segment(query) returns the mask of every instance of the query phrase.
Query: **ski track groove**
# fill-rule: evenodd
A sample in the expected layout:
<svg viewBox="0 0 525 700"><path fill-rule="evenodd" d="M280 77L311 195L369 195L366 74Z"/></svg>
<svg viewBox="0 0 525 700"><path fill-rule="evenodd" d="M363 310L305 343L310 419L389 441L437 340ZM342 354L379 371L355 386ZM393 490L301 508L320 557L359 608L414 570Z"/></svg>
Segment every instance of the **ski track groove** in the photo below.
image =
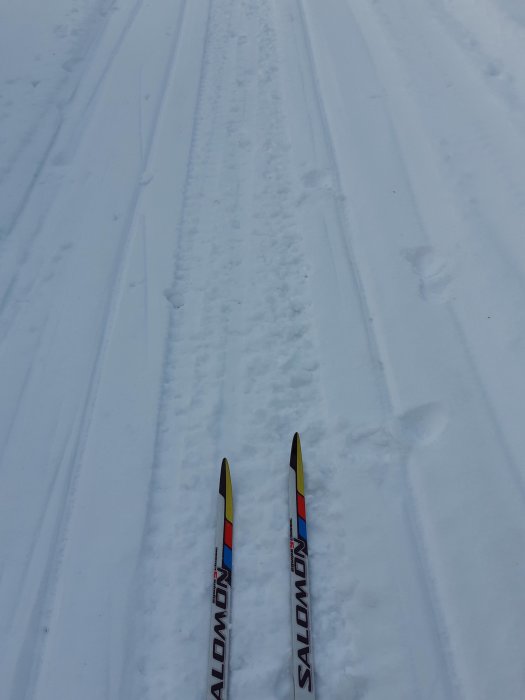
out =
<svg viewBox="0 0 525 700"><path fill-rule="evenodd" d="M239 364L236 338L232 338L231 331L239 325L234 322L240 319L240 300L237 304L231 289L229 303L222 302L221 315L222 321L218 326L224 331L220 344L220 368L216 375L225 378L220 384L216 410L215 431L215 441L217 452L217 463L220 458L220 447L225 454L227 447L224 443L225 423L233 418L232 410L228 408L232 404L234 412L239 401L225 402L226 392L235 392L236 384L233 380L233 367ZM227 239L222 241L218 230L214 240L214 248L212 252L212 261L218 258L222 249L235 251L228 262L230 267L239 271L241 276L241 287L244 280L242 273L243 246L244 241L241 234L235 234L236 230L243 231L239 209L241 198L240 191L242 187L235 159L235 151L231 142L238 128L240 121L236 114L241 110L240 99L243 91L239 90L234 93L228 116L228 128L231 138L227 140L227 149L223 159L225 171L235 172L235 183L228 188L222 201L231 200L229 207L231 219L227 228ZM235 61L235 84L240 85L239 66L239 47L237 42ZM211 286L206 308L211 308L214 298L219 298L219 291ZM214 283L220 286L224 284L220 274L220 265ZM216 273L212 270L212 280Z"/></svg>
<svg viewBox="0 0 525 700"><path fill-rule="evenodd" d="M255 415L250 415L244 433L255 436L261 422L267 430L256 443L267 445L262 455L246 453L243 466L252 471L248 484L257 482L257 474L265 470L268 484L282 485L282 502L275 503L273 514L263 528L267 540L271 541L287 532L288 510L285 468L289 441L295 429L305 429L311 436L305 459L322 465L319 445L326 433L326 408L319 390L318 371L311 315L307 270L299 224L296 218L293 197L289 127L286 111L283 107L282 60L276 27L275 3L264 1L248 5L257 18L258 80L256 110L260 118L262 151L257 153L260 178L255 189L254 227L253 232L254 276L258 278L268 317L263 314L259 325L256 317L249 320L252 332L246 336L245 353L252 353L250 367L244 378L246 400L249 406L252 395L261 397L261 384L268 387L268 400ZM266 615L260 634L276 649L267 669L271 672L266 679L246 679L259 650L250 628L240 629L231 647L237 654L238 672L233 675L234 697L246 697L258 692L280 700L290 696L291 689L288 621L282 639L275 628L290 618L289 600L276 601L271 594L272 586L270 581L268 589L257 592L257 607L274 611L273 615ZM257 571L260 567L253 555L250 540L245 539L239 560L239 575L247 586L237 593L237 615L246 620L254 603L254 598L249 589L258 585ZM260 490L244 493L244 511L240 515L239 529L244 523L245 513L257 513L260 499L275 499L273 489L266 490L264 480L259 479ZM275 574L274 588L285 591L289 585L288 548L275 553ZM281 462L281 450L273 457L269 444L278 441L285 445ZM316 676L321 694L327 677L321 672ZM316 550L316 528L312 528L311 539L312 553ZM256 367L263 356L269 364L262 371ZM341 509L333 509L333 521L341 520ZM268 350L261 356L259 348L273 348L275 361ZM260 533L257 527L251 536L259 542ZM281 265L267 265L265 261L278 259ZM284 320L286 325L280 333L279 324ZM309 503L313 513L315 505L311 498ZM312 573L312 588L316 578Z"/></svg>
<svg viewBox="0 0 525 700"><path fill-rule="evenodd" d="M425 543L424 530L407 464L405 470L406 490L409 495L407 515L421 569L425 574L429 594L436 613L437 627L445 657L449 659L451 671L450 676L454 688L460 698L466 697L462 684L448 639L453 639L446 622L445 610L438 593L436 580ZM496 411L492 403L478 362L458 312L452 304L447 304L446 309L471 372L473 381L480 394L488 421L492 426L509 477L523 504L525 504L525 484L523 475L511 452L507 438ZM490 152L490 158L497 163L500 174L510 184L509 191L519 205L524 197L503 165L500 157L493 148L491 141L486 134L484 125L477 118L475 126L486 151ZM514 259L495 234L495 229L491 227L490 232L493 247L519 281L522 287L525 280ZM389 112L392 125L392 131L411 193L413 189L410 172L398 134L398 125L393 115ZM426 232L423 215L414 196L413 207L417 215L420 231L430 248L433 244ZM480 211L477 216L480 222L487 221ZM422 44L421 35L413 35L418 43ZM435 61L432 54L430 61L433 67ZM460 104L462 100L458 97L455 102ZM381 13L379 6L375 11Z"/></svg>
<svg viewBox="0 0 525 700"><path fill-rule="evenodd" d="M479 368L472 351L459 317L453 306L448 303L447 310L472 372L473 379L479 390L485 405L487 416L492 424L511 478L525 505L525 485L517 464L513 458L499 420L491 403ZM435 608L441 622L438 626L441 642L445 655L451 655L451 650L445 639L450 639L445 617L441 611L443 607L438 596L434 576L424 541L423 528L417 505L417 498L414 494L407 465L405 469L406 489L410 496L406 503L410 505L407 515L421 569L427 572L425 576L430 597L434 600L432 604ZM397 124L392 120L392 132L403 167L406 179L413 191L409 170L406 164L401 144L397 135ZM421 234L425 237L427 243L430 247L432 242L427 236L423 218L416 200L414 196L413 201L413 208L416 213ZM461 697L465 696L460 684L460 677L453 664L451 676ZM515 264L499 245L500 253L513 271L519 275L523 284L523 278L518 272ZM484 138L484 143L489 146L488 138ZM482 127L478 122L477 127L482 131Z"/></svg>
<svg viewBox="0 0 525 700"><path fill-rule="evenodd" d="M316 571L324 571L332 569L339 559L346 557L346 537L334 538L334 532L344 533L346 519L344 510L346 506L340 497L345 487L343 476L345 471L337 468L338 459L335 448L329 436L331 420L326 393L320 381L318 388L320 397L317 403L316 420L307 432L310 438L303 448L305 464L309 524L309 546L311 553L310 579L313 617L312 623L313 651L315 662L316 692L319 698L336 691L338 699L343 692L360 693L359 685L362 681L362 658L355 640L358 635L352 613L356 581L352 574L333 582L332 596L327 597L316 583ZM332 241L329 235L325 206L323 211L321 224L326 235L325 242L329 249L328 262L341 299L344 295L336 265ZM319 146L311 111L307 106L302 113L306 119L310 145L314 154L313 163L320 161ZM322 645L316 645L316 637L335 635L340 641L337 655L328 655ZM344 213L339 201L337 182L328 196L335 210L336 221ZM296 30L287 28L281 32L280 42L287 42L287 31L292 31L296 56L301 57L305 53L299 47ZM313 92L306 87L303 62L298 59L301 66L299 78L306 106L311 102L306 97ZM291 120L283 110L287 141L290 142ZM324 503L331 503L331 516L328 522L323 516ZM281 50L279 65L283 65L291 59L283 56L283 49L277 43L276 53ZM346 240L342 238L345 259L351 261ZM294 216L296 224L300 229L302 216L298 210ZM355 292L359 296L355 277L351 277ZM364 311L359 297L359 312L363 318ZM349 682L352 690L343 690ZM286 674L287 669L281 669L282 676ZM288 698L289 694L283 693L282 698ZM295 16L291 12L290 16L295 22ZM300 207L296 200L294 209ZM320 138L324 145L324 134ZM323 542L322 548L316 542ZM301 37L304 42L304 32Z"/></svg>
<svg viewBox="0 0 525 700"><path fill-rule="evenodd" d="M110 342L115 318L121 293L122 281L127 265L131 243L136 231L135 221L142 185L138 182L122 228L121 239L116 251L111 287L108 294L106 308L101 323L100 341L95 355L91 373L87 386L89 387L79 423L79 427L72 456L69 460L69 473L62 488L64 493L62 511L57 518L55 528L54 547L48 558L47 571L42 580L42 592L35 601L35 614L40 615L41 625L50 629L54 612L54 603L59 589L60 573L68 543L68 530L74 509L76 492L81 479L83 454L89 433L94 408L97 400L100 378L107 349ZM183 0L180 7L177 26L170 49L148 140L145 153L144 166L148 163L155 139L156 130L164 105L171 76L175 70L176 58L180 35L188 0ZM38 678L45 654L47 635L40 635L40 639L32 640L32 650L21 655L22 661L29 654L33 659L31 673L22 682L21 695L29 697L36 697L38 690Z"/></svg>
<svg viewBox="0 0 525 700"><path fill-rule="evenodd" d="M480 63L484 63L486 67L492 63L499 64L500 60L489 54L482 44L473 39L468 27L461 23L441 1L427 0L434 16L463 54L466 60L473 64L479 74L481 67ZM524 106L524 96L517 93L514 86L505 85L505 90L485 76L485 85L489 85L490 93L504 104L506 117L512 128L520 132L522 136L525 135L525 127L522 121L516 119L514 112L518 111L523 112ZM490 3L494 14L510 28L514 28L499 3Z"/></svg>
<svg viewBox="0 0 525 700"><path fill-rule="evenodd" d="M522 183L518 184L503 161L500 150L494 147L494 140L488 135L486 124L481 121L479 112L471 115L475 122L470 121L470 128L475 128L479 140L491 163L492 168L497 170L499 177L494 179L494 182L503 182L502 192L523 210L525 201ZM491 242L498 255L505 262L507 269L511 270L525 293L525 270L521 246L514 247L513 251L508 251L508 244L502 243L497 226L493 225L486 228L491 235ZM470 66L471 62L467 53L443 15L438 10L435 2L431 2L435 17L442 27L463 58L464 64ZM516 123L507 103L498 105L498 113L508 121L509 128L514 132L518 132L514 141L517 145L520 141L519 136L525 135L525 128L522 122ZM490 216L483 216L480 204L476 202L476 212L481 226L486 222L492 223ZM452 102L457 104L461 103L460 91L455 81L449 88L459 96ZM492 90L491 94L495 95L501 100L501 94ZM453 23L453 19L449 14L449 21ZM432 65L436 63L432 57ZM477 92L484 95L481 90ZM485 80L484 85L489 81Z"/></svg>
<svg viewBox="0 0 525 700"><path fill-rule="evenodd" d="M285 116L279 104L282 100L275 49L275 34L270 3L242 2L235 11L243 12L258 54L255 104L249 103L257 115L258 146L254 154L239 154L236 140L242 117L243 98L236 93L240 71L239 47L229 47L235 3L216 0L210 4L196 108L175 259L169 329L167 337L147 519L143 543L143 569L139 595L141 599L138 640L141 674L136 691L140 697L168 698L196 685L195 678L184 665L185 653L191 653L195 633L201 642L206 635L208 606L201 606L201 594L208 585L210 562L194 552L186 530L207 532L214 501L209 489L208 475L221 455L217 449L225 437L228 421L234 421L251 395L263 386L270 403L253 417L245 434L258 425L268 407L267 430L288 435L287 403L282 403L280 377L269 363L251 377L236 360L237 346L242 343L250 364L260 361L259 348L272 348L273 357L290 367L288 342L274 328L274 322L290 312L287 296L297 284L304 285L298 247L301 241L289 211L290 176L286 156ZM223 289L221 271L235 269L235 281L244 290L244 273L238 266L250 268L252 284L257 287L257 306L245 317L243 308L237 308L234 291ZM256 201L249 261L241 255L243 227L231 217L253 195ZM202 573L203 587L190 591L172 585L178 571L171 562L182 560ZM248 443L228 454L234 466L236 455L244 468L236 471L236 480L242 492L243 473L257 469L258 452ZM268 682L275 690L273 697L285 698L290 688L287 671L289 660L278 659ZM200 215L204 190L215 203L221 201L222 215L211 225ZM254 657L253 640L240 628L235 644L237 657ZM256 156L257 181L239 180L238 162ZM186 489L203 491L203 501L198 512L188 512L184 501ZM256 509L261 493L246 492L236 518L245 518L246 509ZM246 318L252 333L231 336L229 330L232 319ZM307 330L299 319L291 328L295 345L304 343ZM240 668L232 679L232 696L246 693ZM268 475L284 482L287 470L275 459ZM298 398L311 389L310 375L303 385L291 385L286 389ZM176 616L183 604L200 611L191 622ZM216 414L232 402L232 393L240 402L219 422ZM282 272L265 263L278 252L282 263ZM239 609L245 604L249 589L236 592ZM285 586L287 549L283 545L281 575ZM215 146L218 128L227 133L224 146ZM287 197L281 207L275 207L275 192ZM228 372L233 376L235 366L237 381L226 387ZM208 430L212 438L202 445L202 430ZM296 280L288 280L285 271L296 269ZM266 631L277 636L281 632L271 625ZM320 407L316 397L303 403ZM258 683L261 679L244 679L244 683ZM190 288L186 277L192 273Z"/></svg>
<svg viewBox="0 0 525 700"><path fill-rule="evenodd" d="M78 144L86 127L89 123L98 95L138 15L145 0L137 0L130 13L117 41L112 47L106 62L84 106L75 110L81 113L77 122L72 128L72 134L66 136L67 147L58 148L64 132L68 127L68 113L61 106L59 119L55 130L44 152L37 165L28 187L5 233L0 240L0 251L10 238L12 233L21 222L22 217L27 209L42 175L53 163L59 153L65 150L71 158L72 150L71 143ZM6 289L0 299L0 344L5 339L17 317L20 304L16 304L11 309L7 306L11 298L24 269L24 265L30 258L32 247L45 227L59 189L56 185L52 196L46 201L45 208L32 232L23 243L21 252L17 254L17 263ZM70 108L75 107L75 97L82 91L84 83L88 77L90 63L89 58L95 55L96 50L100 44L107 25L107 20L87 55L83 71L66 103ZM7 307L10 311L10 316L5 322L2 318ZM35 279L25 291L27 295L31 290Z"/></svg>
<svg viewBox="0 0 525 700"><path fill-rule="evenodd" d="M47 497L43 503L41 509L41 515L39 519L40 528L39 533L44 529L43 526L48 516L51 511L49 507L53 499L53 495L58 487L59 480L59 476L62 470L62 466L66 460L65 459L68 447L69 439L63 442L59 455L56 460L56 466L47 491ZM28 555L25 559L21 580L26 581L30 573L31 566L35 556L39 539L39 534L33 540ZM11 610L8 625L11 626L17 612L23 603L21 598ZM22 659L25 655L21 654ZM53 436L54 440L57 436Z"/></svg>
<svg viewBox="0 0 525 700"><path fill-rule="evenodd" d="M55 129L38 163L29 185L6 230L0 241L0 247L10 236L12 232L16 227L30 200L41 174L50 161L50 157L54 152L55 146L59 139L64 123L64 114L59 110L59 118ZM105 20L97 35L92 38L87 52L83 59L85 66L65 104L71 104L79 90L90 64L90 59L96 52L108 23L114 3L113 3L107 12ZM135 18L138 11L144 0L137 0L131 14L130 20L126 24L114 51L111 52L109 61L105 68L101 77L92 95L92 98L102 83L102 79L107 73L114 58ZM66 76L57 91L59 93L67 84L68 79ZM13 160L13 164L24 149L23 145ZM82 122L86 121L86 115L83 110ZM28 251L31 246L32 238L27 245ZM41 229L42 225L39 225L35 234ZM53 100L50 105L56 104ZM9 175L10 168L5 176ZM42 223L46 220L44 215ZM88 105L92 102L90 98Z"/></svg>
<svg viewBox="0 0 525 700"><path fill-rule="evenodd" d="M378 386L382 393L383 410L386 414L392 410L391 395L388 382L383 370L382 356L383 352L376 334L369 321L371 314L364 283L360 273L350 232L351 228L347 213L339 198L335 196L334 207L337 213L338 225L338 230L350 274L353 280L359 303L363 325L366 331L370 352L373 362ZM298 14L301 23L303 39L314 88L314 98L317 106L317 110L323 129L323 138L331 167L332 174L335 179L337 193L342 193L341 178L329 125L328 119L321 92L316 65L303 3L299 0L295 0Z"/></svg>
<svg viewBox="0 0 525 700"><path fill-rule="evenodd" d="M38 165L38 172L24 201L24 206L20 211L19 219L29 203L33 189L42 173L58 156L64 151L68 153L68 160L71 159L74 148L71 144L78 144L86 128L90 122L90 118L97 102L97 98L118 55L144 4L144 0L137 0L128 17L116 43L112 47L104 66L91 91L83 108L75 107L75 112L80 112L81 116L71 129L72 133L66 136L66 145L58 149L63 130L68 128L67 119L67 113L62 115L57 131L46 152L45 156ZM18 302L10 307L8 305L16 289L18 279L23 275L24 265L30 258L32 247L45 226L52 209L52 205L58 189L56 189L46 209L29 239L25 241L21 252L17 257L17 263L14 267L14 272L0 300L0 344L4 341L16 320L19 311L24 305ZM87 62L84 71L67 103L71 106L75 106L74 97L83 89L83 81L87 80L87 74L90 68ZM36 276L32 276L28 286L24 290L24 296L29 295L40 279ZM141 139L141 154L144 164L147 160L143 154L149 151ZM6 319L1 318L7 309L10 316ZM142 128L139 135L144 139ZM142 108L139 114L142 119ZM151 132L147 138L151 139Z"/></svg>
<svg viewBox="0 0 525 700"><path fill-rule="evenodd" d="M513 483L515 489L520 495L525 512L525 483L523 474L515 460L510 449L503 427L489 396L488 390L462 324L458 315L453 309L453 307L449 306L451 318L455 328L464 353L469 360L470 367L486 408L487 415L494 428L496 438L500 446L503 457L502 462L506 464L509 476Z"/></svg>
<svg viewBox="0 0 525 700"><path fill-rule="evenodd" d="M80 110L82 115L77 122L72 128L72 134L67 140L68 144L77 144L81 141L82 134L86 126L89 122L89 118L92 113L97 100L98 95L105 82L114 63L122 48L127 37L144 5L145 0L136 0L127 18L116 42L112 47L102 70L87 98L84 107ZM77 93L81 91L82 85L80 80L68 103L72 104ZM71 149L66 147L64 150L71 155Z"/></svg>
<svg viewBox="0 0 525 700"><path fill-rule="evenodd" d="M24 213L34 191L36 185L43 171L49 160L49 156L53 151L54 146L57 140L63 121L59 118L58 122L46 148L44 152L36 166L34 173L31 178L28 187L12 217L12 218L0 240L0 248L5 244L18 224L23 213ZM37 232L42 228L39 225ZM3 307L0 306L0 313ZM21 149L21 153L25 149Z"/></svg>
<svg viewBox="0 0 525 700"><path fill-rule="evenodd" d="M474 381L479 390L486 409L486 413L493 426L509 475L525 506L525 476L512 454L501 422L492 403L480 368L458 313L453 305L448 304L447 309L471 370ZM521 287L525 289L525 272L519 268L514 257L495 234L495 229L490 226L491 242L495 251L504 262L507 268L511 270ZM475 125L486 148L490 150L490 159L499 163L499 171L503 175L505 170L489 139L484 133L484 127L478 119ZM418 218L420 225L420 230L425 239L428 246L432 248L432 241L426 233L423 216L414 198L414 208L418 213ZM392 120L392 130L397 143L399 154L403 153L400 141L397 135L397 124ZM521 203L522 195L518 196L519 188L513 183L510 191L515 195L517 203ZM411 176L406 163L404 167L407 181L411 184ZM481 213L477 211L477 217L480 223L487 220ZM382 22L389 24L385 17ZM460 103L459 97L455 102Z"/></svg>
<svg viewBox="0 0 525 700"><path fill-rule="evenodd" d="M510 208L511 201L518 204L522 210L525 206L525 197L522 186L518 185L503 162L500 153L487 133L487 128L478 115L483 113L483 109L469 115L469 136L472 140L472 132L475 131L476 139L484 152L488 154L492 171L496 167L500 177L492 179L492 184L505 180L505 186L499 189L498 198L507 200L506 205ZM483 210L483 203L477 201L461 202L461 208L477 218L479 227L489 232L492 246L495 252L504 262L508 270L512 272L520 286L525 290L525 269L521 246L513 243L511 252L508 248L508 244L502 243L498 224L492 221L493 215L490 209ZM450 32L445 19L433 3L435 21L440 23L453 48L462 57L464 66L475 72L475 80L481 80L476 68L471 66L468 55L453 33ZM456 61L454 77L447 86L448 91L457 96L454 100L450 99L451 104L460 104L465 101L465 93L461 86L470 82L465 78L460 80L459 67L462 63ZM394 51L406 66L406 57L400 49L398 39L389 19L379 6L376 11L384 28L391 34L394 45ZM414 33L414 41L419 43L422 55L428 55L428 61L434 73L436 62L433 47L423 43L419 35ZM460 167L456 170L450 170L451 177L458 180L459 184L468 183L469 172ZM497 112L509 121L509 127L516 132L516 125L512 120L508 108L498 105ZM482 95L486 99L486 94L478 89L476 96ZM505 207L498 202L498 209L503 211ZM411 17L411 13L407 11L406 16ZM519 138L513 141L519 144ZM439 70L443 70L442 65Z"/></svg>
<svg viewBox="0 0 525 700"><path fill-rule="evenodd" d="M14 427L16 424L23 399L28 385L33 374L34 365L32 362L26 371L25 371L21 386L13 406L13 413L5 436L4 443L0 450L0 476L4 468L3 456ZM42 328L39 332L39 336L36 343L35 351L35 355L42 342L42 337L44 332Z"/></svg>
<svg viewBox="0 0 525 700"><path fill-rule="evenodd" d="M148 268L148 257L147 234L147 224L145 214L140 214L140 233L142 241L142 253L143 275L143 304L144 310L143 323L143 327L148 335L150 326L149 315L149 291ZM146 344L146 353L148 353L149 344Z"/></svg>
<svg viewBox="0 0 525 700"><path fill-rule="evenodd" d="M449 691L449 698L463 698L459 675L449 644L450 634L443 609L443 605L437 593L433 571L424 540L421 522L418 512L417 499L412 488L405 459L401 469L406 499L408 533L412 542L414 560L420 573L421 587L427 601L432 627L432 633L440 655L439 664L443 671ZM359 265L355 250L351 242L351 228L344 206L336 200L339 223L338 232L343 239L350 273L354 278L359 298L363 323L367 330L371 352L373 357L377 384L382 389L383 401L383 409L386 415L395 415L394 401L382 356L386 351L382 349L376 332L368 320L371 316L371 311L364 282L359 272ZM296 0L312 77L319 116L323 125L325 142L336 183L338 192L342 192L340 172L331 135L328 119L324 105L304 7L300 0ZM400 144L395 137L400 162L403 166L408 184L410 181L403 160ZM348 4L356 31L361 32L349 2ZM413 199L413 205L419 219L416 203ZM366 38L362 35L363 45L367 46Z"/></svg>
<svg viewBox="0 0 525 700"><path fill-rule="evenodd" d="M135 624L135 635L142 640L148 635L148 617L155 609L155 601L148 599L148 584L152 569L155 565L154 554L155 538L158 528L156 517L159 486L161 481L162 441L171 375L171 350L175 341L174 335L176 330L171 308L165 344L163 369L161 375L162 388L159 397L156 435L148 494L147 514L139 561L151 563L146 572L144 568L139 574L140 578L137 593L138 603L142 610ZM202 108L204 84L208 69L212 13L212 0L208 0L208 8L203 45L203 51L193 118L189 152L183 191L181 216L177 228L179 233L175 254L174 287L180 270L183 249L181 232L187 215L187 204L190 185L192 181L197 147L197 137L200 126L199 114ZM133 697L146 698L149 694L147 674L148 666L148 656L152 645L156 640L154 635L147 649L139 648L138 652L134 649L131 653L132 657L137 654L136 664L132 663L132 668L138 668L138 676L135 682L131 680L131 690Z"/></svg>

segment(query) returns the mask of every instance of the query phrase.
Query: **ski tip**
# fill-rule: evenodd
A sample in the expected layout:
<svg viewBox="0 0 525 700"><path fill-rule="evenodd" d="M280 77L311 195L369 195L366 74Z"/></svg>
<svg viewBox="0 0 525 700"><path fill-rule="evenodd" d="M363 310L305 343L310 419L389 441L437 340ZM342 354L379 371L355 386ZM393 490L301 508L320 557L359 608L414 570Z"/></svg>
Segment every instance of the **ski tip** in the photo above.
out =
<svg viewBox="0 0 525 700"><path fill-rule="evenodd" d="M226 493L226 487L227 483L230 479L230 472L228 460L224 457L221 464L221 469L219 490L220 494L225 497Z"/></svg>
<svg viewBox="0 0 525 700"><path fill-rule="evenodd" d="M297 467L298 460L302 459L301 458L301 447L299 434L300 433L296 432L293 438L290 459L290 467L295 470Z"/></svg>
<svg viewBox="0 0 525 700"><path fill-rule="evenodd" d="M223 458L221 466L221 472L219 490L220 495L222 495L225 500L225 508L226 518L233 524L233 499L231 479L229 463L227 459Z"/></svg>
<svg viewBox="0 0 525 700"><path fill-rule="evenodd" d="M298 493L304 496L305 492L304 487L304 475L301 445L299 434L296 432L293 439L290 460L290 468L296 472L296 486Z"/></svg>

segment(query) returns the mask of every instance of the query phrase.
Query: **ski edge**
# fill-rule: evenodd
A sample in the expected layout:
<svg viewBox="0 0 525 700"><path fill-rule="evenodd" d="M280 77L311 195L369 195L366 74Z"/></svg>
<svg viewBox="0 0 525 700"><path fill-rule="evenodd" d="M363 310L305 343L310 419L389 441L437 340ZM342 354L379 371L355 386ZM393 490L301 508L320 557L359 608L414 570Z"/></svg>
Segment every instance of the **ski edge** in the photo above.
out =
<svg viewBox="0 0 525 700"><path fill-rule="evenodd" d="M220 474L214 556L212 599L210 627L209 658L206 700L226 700L228 696L229 682L230 634L232 576L233 560L233 494L230 471L228 460L225 457L222 461Z"/></svg>
<svg viewBox="0 0 525 700"><path fill-rule="evenodd" d="M309 568L307 524L304 479L304 471L299 433L296 432L293 438L290 458L289 481L290 533L291 609L292 639L292 668L294 700L315 700L315 688L311 620L311 610L309 584Z"/></svg>

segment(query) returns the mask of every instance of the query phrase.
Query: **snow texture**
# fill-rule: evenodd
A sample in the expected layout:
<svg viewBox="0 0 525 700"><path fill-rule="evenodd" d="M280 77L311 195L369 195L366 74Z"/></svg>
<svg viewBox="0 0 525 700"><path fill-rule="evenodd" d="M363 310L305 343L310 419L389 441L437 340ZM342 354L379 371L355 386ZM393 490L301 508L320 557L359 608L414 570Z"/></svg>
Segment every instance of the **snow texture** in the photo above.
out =
<svg viewBox="0 0 525 700"><path fill-rule="evenodd" d="M235 529L230 700L288 700L291 696L287 469L292 433L301 432L309 525L312 614L318 700L517 700L525 696L525 432L523 428L525 385L525 11L520 0L48 0L19 0L0 7L0 692L5 700L189 700L205 696L216 497L221 458L230 460L235 502Z"/></svg>

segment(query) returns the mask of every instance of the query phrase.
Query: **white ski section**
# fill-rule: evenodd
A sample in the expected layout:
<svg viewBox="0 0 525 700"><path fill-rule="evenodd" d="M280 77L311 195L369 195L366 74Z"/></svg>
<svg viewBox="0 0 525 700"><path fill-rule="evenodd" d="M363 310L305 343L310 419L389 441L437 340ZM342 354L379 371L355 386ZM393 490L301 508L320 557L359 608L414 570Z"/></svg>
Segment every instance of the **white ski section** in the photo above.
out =
<svg viewBox="0 0 525 700"><path fill-rule="evenodd" d="M219 697L227 698L229 694L229 663L231 640L232 571L223 567L223 553L225 548L226 508L226 499L223 494L218 495L216 526L212 572L212 595L210 621L206 700L213 700ZM227 482L230 477L228 467Z"/></svg>
<svg viewBox="0 0 525 700"><path fill-rule="evenodd" d="M0 661L1 695L9 700L145 700L204 697L209 639L210 559L214 535L217 474L222 456L229 457L237 506L229 700L287 700L292 696L287 492L289 447L294 431L301 433L306 475L316 694L320 700L514 700L524 695L525 601L525 436L523 424L525 329L525 121L525 13L519 0L198 0L134 0L85 2L21 0L0 10Z"/></svg>
<svg viewBox="0 0 525 700"><path fill-rule="evenodd" d="M291 667L293 694L293 700L315 700L315 669L311 620L311 606L308 546L301 532L303 539L299 539L298 510L298 476L296 470L300 461L302 470L302 457L294 465L292 456L289 471L289 509L290 525L289 529L290 545L290 596L292 651ZM300 454L300 441L298 449Z"/></svg>

